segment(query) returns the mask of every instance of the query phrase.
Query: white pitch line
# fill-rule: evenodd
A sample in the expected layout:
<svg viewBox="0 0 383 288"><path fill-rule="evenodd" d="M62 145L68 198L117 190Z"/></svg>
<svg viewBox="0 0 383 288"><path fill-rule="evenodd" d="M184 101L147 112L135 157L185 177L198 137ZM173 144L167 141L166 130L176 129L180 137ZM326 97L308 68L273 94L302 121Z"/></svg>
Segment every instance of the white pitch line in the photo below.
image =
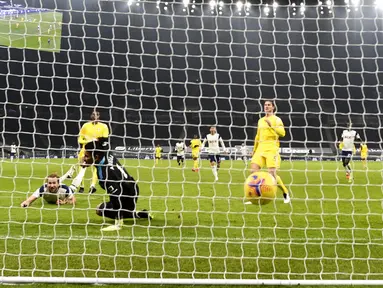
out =
<svg viewBox="0 0 383 288"><path fill-rule="evenodd" d="M178 242L187 241L200 242L198 241L207 242L205 241L214 242L252 242L254 245L257 242L278 242L282 241L286 244L290 243L294 244L294 240L300 243L298 244L303 244L302 242L316 241L318 245L325 241L338 242L347 242L351 244L359 242L366 244L376 241L383 241L383 238L374 238L370 239L362 238L295 238L275 238L271 237L259 238L245 238L207 237L190 237L186 236L184 237L148 236L121 236L117 235L113 236L93 235L73 236L75 235L59 235L53 236L32 235L28 236L0 236L0 240L32 240L36 241L43 240L85 240L108 240L112 239L117 240L139 240L169 242Z"/></svg>

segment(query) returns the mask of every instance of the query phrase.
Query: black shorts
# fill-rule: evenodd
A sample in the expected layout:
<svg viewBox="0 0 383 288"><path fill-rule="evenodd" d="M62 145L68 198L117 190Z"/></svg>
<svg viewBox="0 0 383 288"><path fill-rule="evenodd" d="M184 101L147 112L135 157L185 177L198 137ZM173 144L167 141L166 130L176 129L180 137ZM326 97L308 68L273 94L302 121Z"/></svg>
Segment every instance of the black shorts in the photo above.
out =
<svg viewBox="0 0 383 288"><path fill-rule="evenodd" d="M161 157L157 157L156 155L155 159L161 159Z"/></svg>
<svg viewBox="0 0 383 288"><path fill-rule="evenodd" d="M209 157L209 159L211 163L214 162L219 163L221 162L220 155L216 154L218 155L210 154Z"/></svg>
<svg viewBox="0 0 383 288"><path fill-rule="evenodd" d="M184 156L177 156L177 161L179 161L184 160Z"/></svg>
<svg viewBox="0 0 383 288"><path fill-rule="evenodd" d="M12 157L14 157L16 154L17 153L11 152L10 155Z"/></svg>
<svg viewBox="0 0 383 288"><path fill-rule="evenodd" d="M345 159L351 159L352 155L352 151L343 151L342 149L342 160Z"/></svg>

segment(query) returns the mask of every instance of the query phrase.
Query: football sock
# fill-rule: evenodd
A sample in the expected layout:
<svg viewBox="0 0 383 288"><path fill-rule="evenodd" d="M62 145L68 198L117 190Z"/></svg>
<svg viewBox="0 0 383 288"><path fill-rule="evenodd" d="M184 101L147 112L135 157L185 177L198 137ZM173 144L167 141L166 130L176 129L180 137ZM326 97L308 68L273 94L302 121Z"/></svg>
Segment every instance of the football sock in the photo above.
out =
<svg viewBox="0 0 383 288"><path fill-rule="evenodd" d="M215 177L216 179L218 177L217 168L216 166L213 166L212 169L213 174Z"/></svg>
<svg viewBox="0 0 383 288"><path fill-rule="evenodd" d="M284 194L288 194L288 190L284 184L281 178L279 177L281 176L276 176L276 180L279 188L283 191Z"/></svg>
<svg viewBox="0 0 383 288"><path fill-rule="evenodd" d="M76 188L80 186L81 182L82 184L83 182L86 169L85 167L81 167L81 168L77 175L72 182L72 185L76 187Z"/></svg>

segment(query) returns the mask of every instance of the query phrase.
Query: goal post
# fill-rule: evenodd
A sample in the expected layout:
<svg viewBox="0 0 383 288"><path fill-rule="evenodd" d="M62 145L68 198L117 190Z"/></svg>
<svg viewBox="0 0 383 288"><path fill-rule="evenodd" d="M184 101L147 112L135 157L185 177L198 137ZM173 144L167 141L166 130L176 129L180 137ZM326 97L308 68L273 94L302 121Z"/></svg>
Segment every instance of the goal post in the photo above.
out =
<svg viewBox="0 0 383 288"><path fill-rule="evenodd" d="M383 1L357 0L326 1L278 0L273 1L239 0L212 1L186 0L169 1L115 0L0 0L0 146L0 283L150 284L201 285L383 285L382 254L382 110ZM99 207L106 207L109 196L99 184L88 194L94 170L86 168L83 193L75 192L76 205L50 204L39 198L28 207L23 204L55 172L62 176L74 165L78 174L79 131L95 109L100 113L102 122L109 127L110 150L138 183L140 192L136 211L146 209L155 217L151 220L126 218L121 231L103 231L114 224L114 219L101 217ZM277 172L291 196L291 203L284 203L282 191L267 205L248 204L244 196L244 182L249 175L258 120L264 116L264 101L274 100L277 115L283 121L286 134L280 141L281 164ZM194 137L202 141L214 126L225 144L219 167L212 165L205 146L197 160L189 144ZM350 167L339 160L343 157L338 145L343 131L352 128L360 135L352 153ZM187 146L184 162L175 150L177 141ZM368 153L365 158L360 151L362 142L367 144ZM64 181L69 187L71 178Z"/></svg>

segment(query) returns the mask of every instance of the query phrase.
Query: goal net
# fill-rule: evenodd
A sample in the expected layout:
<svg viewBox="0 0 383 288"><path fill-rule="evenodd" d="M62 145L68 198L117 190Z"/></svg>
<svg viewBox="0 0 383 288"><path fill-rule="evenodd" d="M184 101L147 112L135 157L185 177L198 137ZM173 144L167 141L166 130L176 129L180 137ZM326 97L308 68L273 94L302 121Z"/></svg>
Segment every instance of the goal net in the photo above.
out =
<svg viewBox="0 0 383 288"><path fill-rule="evenodd" d="M383 1L252 1L185 1L6 0L0 2L0 113L2 158L0 164L0 224L1 282L143 283L246 284L268 283L283 284L306 283L361 284L381 283L383 279L382 258L381 122L381 88L383 60ZM100 231L115 221L95 214L96 207L110 198L98 184L96 193L88 194L93 169L86 169L84 193L75 192L76 204L56 205L39 198L26 208L19 207L55 171L61 176L77 163L79 130L95 109L100 112L102 122L109 126L111 150L141 187L136 210L147 209L155 217L149 221L144 219L126 220L120 231ZM265 205L247 205L244 195L244 182L250 173L250 162L258 120L264 115L263 104L266 99L275 100L278 115L284 123L286 134L281 140L280 154L282 161L278 174L290 193L291 202L285 204L280 190L275 201ZM205 147L197 163L193 162L189 143L195 136L202 141L214 125L226 146L219 169L212 168ZM349 165L352 173L347 180L338 145L343 130L349 129L349 122L362 140L355 142L355 152ZM176 142L186 143L185 161L178 164L175 149ZM360 141L368 143L367 161L361 161ZM162 148L161 156L155 153L157 144ZM63 182L70 186L71 178ZM243 155L242 145L248 149Z"/></svg>

